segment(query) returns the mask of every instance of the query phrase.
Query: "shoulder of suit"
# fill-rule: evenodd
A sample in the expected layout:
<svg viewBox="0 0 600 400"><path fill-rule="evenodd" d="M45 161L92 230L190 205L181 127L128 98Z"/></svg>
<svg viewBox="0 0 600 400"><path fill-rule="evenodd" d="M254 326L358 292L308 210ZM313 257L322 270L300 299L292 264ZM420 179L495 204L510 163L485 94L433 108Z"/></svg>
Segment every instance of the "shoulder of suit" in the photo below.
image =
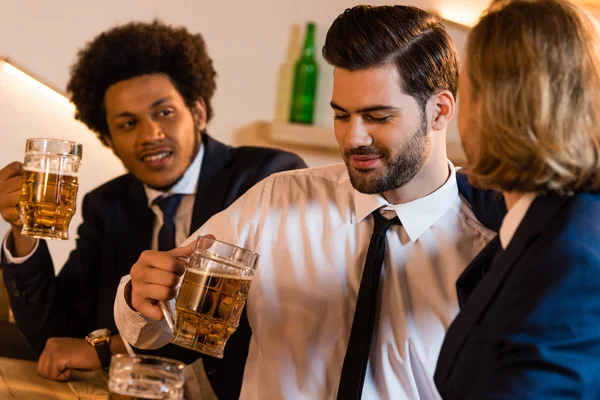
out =
<svg viewBox="0 0 600 400"><path fill-rule="evenodd" d="M238 147L228 147L234 156L251 156L254 158L265 159L279 156L283 156L301 159L298 155L294 153L279 149L265 147L251 146L242 146Z"/></svg>
<svg viewBox="0 0 600 400"><path fill-rule="evenodd" d="M89 192L86 196L92 198L109 196L115 194L124 195L123 190L130 187L135 184L140 185L142 184L131 174L127 173L111 180L101 185Z"/></svg>
<svg viewBox="0 0 600 400"><path fill-rule="evenodd" d="M586 247L591 246L596 249L600 248L600 229L598 229L598 221L600 221L600 194L584 193L579 193L571 197L564 207L553 219L549 227L543 231L541 235L548 234L561 241L571 240L578 243L584 243Z"/></svg>
<svg viewBox="0 0 600 400"><path fill-rule="evenodd" d="M600 230L597 223L600 219L600 194L582 194L572 196L552 219L534 238L531 247L536 264L543 265L546 276L550 278L557 275L564 276L572 274L589 273L592 268L594 277L600 278L600 251ZM526 216L522 223L534 224L537 222ZM537 203L538 207L544 203Z"/></svg>

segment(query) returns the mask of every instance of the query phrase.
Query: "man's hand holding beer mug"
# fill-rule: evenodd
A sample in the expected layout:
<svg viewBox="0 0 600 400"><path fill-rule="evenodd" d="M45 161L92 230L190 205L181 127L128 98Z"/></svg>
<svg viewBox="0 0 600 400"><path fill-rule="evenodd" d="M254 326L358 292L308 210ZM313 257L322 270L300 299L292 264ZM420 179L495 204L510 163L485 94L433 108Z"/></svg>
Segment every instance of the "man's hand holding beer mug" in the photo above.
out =
<svg viewBox="0 0 600 400"><path fill-rule="evenodd" d="M11 232L7 240L7 246L13 257L26 257L34 251L37 239L68 239L69 223L76 209L76 199L78 188L78 176L82 153L82 144L60 139L41 138L26 140L24 162L12 162L0 170L0 214L5 221L11 225ZM38 362L38 374L46 378L57 380L69 380L73 369L87 370L100 368L100 361L93 347L86 343L84 339L72 338L51 338L47 342ZM119 348L119 343L115 342L112 347Z"/></svg>
<svg viewBox="0 0 600 400"><path fill-rule="evenodd" d="M11 225L11 234L8 244L14 256L21 257L31 253L36 243L35 238L60 239L68 239L68 230L70 221L76 209L76 199L78 188L78 176L82 153L82 145L71 141L57 139L42 138L26 140L24 163L14 162L0 170L0 213L3 219Z"/></svg>
<svg viewBox="0 0 600 400"><path fill-rule="evenodd" d="M5 221L11 225L11 233L9 236L7 244L15 256L19 257L29 254L33 249L36 243L36 239L21 234L23 223L20 217L19 212L18 204L21 197L21 191L23 179L23 164L20 162L12 162L0 170L0 214Z"/></svg>
<svg viewBox="0 0 600 400"><path fill-rule="evenodd" d="M227 243L216 240L212 235L201 236L189 245L166 252L145 251L131 270L131 292L128 300L133 309L154 320L160 320L165 317L172 331L171 343L219 358L223 358L223 353L226 342L238 326L254 273L258 254ZM176 297L175 312L171 311L167 301Z"/></svg>

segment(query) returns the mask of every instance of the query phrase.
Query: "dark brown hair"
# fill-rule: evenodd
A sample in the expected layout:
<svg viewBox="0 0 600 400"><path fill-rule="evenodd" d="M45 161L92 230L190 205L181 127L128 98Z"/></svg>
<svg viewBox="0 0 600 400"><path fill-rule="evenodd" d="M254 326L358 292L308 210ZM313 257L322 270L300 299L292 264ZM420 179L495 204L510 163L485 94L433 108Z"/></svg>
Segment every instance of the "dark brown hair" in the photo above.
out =
<svg viewBox="0 0 600 400"><path fill-rule="evenodd" d="M77 60L71 70L71 76L67 86L68 93L77 110L75 116L96 133L104 144L103 135L111 135L106 120L104 96L107 89L115 83L146 74L162 73L168 76L190 109L197 100L202 99L206 105L207 121L213 116L211 100L216 88L216 73L206 50L205 42L200 34L191 34L185 27L173 27L157 21L150 23L134 22L119 26L100 34L79 51Z"/></svg>
<svg viewBox="0 0 600 400"><path fill-rule="evenodd" d="M438 17L418 8L409 6L370 6L361 5L348 9L337 17L328 31L322 53L325 60L336 68L355 70L375 67L391 62L396 65L402 80L402 91L415 98L423 110L430 97L440 90L448 90L456 97L459 66L458 55L453 42Z"/></svg>

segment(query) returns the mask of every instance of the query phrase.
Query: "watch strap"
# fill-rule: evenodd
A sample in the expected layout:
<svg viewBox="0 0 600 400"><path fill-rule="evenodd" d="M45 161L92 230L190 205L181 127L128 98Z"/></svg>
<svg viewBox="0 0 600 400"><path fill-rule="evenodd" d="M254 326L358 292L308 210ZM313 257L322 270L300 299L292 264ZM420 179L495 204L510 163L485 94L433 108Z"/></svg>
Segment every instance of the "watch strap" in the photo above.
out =
<svg viewBox="0 0 600 400"><path fill-rule="evenodd" d="M110 365L111 358L112 354L111 353L109 341L100 341L93 345L98 355L103 369L107 369Z"/></svg>

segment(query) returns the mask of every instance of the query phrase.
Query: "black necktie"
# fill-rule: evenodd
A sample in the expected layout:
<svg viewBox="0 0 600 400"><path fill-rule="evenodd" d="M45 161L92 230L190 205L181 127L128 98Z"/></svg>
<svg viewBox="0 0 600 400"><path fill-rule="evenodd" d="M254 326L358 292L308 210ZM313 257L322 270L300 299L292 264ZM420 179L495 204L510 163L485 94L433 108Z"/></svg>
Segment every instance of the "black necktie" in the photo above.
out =
<svg viewBox="0 0 600 400"><path fill-rule="evenodd" d="M172 249L176 246L175 239L175 213L182 199L182 195L178 194L168 196L164 196L160 197L154 201L154 204L158 205L163 214L163 223L158 236L158 251L167 251Z"/></svg>
<svg viewBox="0 0 600 400"><path fill-rule="evenodd" d="M385 255L385 240L386 232L392 224L401 224L397 217L389 220L382 216L379 210L375 210L372 214L374 219L374 227L369 246L358 295L350 337L343 365L337 396L337 400L352 400L361 398L362 392L370 351L376 312L377 296L381 270Z"/></svg>

